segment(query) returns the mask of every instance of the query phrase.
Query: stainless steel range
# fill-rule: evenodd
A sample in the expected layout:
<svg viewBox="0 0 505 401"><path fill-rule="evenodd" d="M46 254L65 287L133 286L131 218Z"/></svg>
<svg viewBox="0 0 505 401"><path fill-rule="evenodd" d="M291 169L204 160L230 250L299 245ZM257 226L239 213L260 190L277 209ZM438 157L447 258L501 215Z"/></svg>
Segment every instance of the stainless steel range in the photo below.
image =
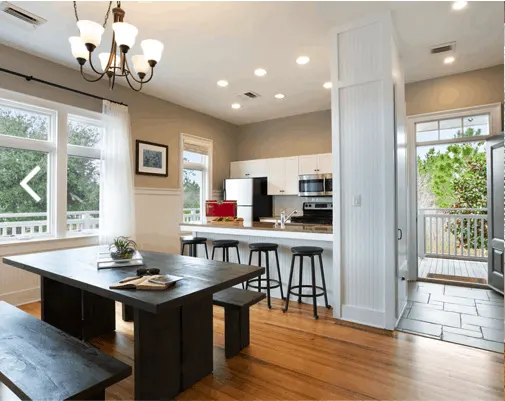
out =
<svg viewBox="0 0 505 401"><path fill-rule="evenodd" d="M303 202L303 216L295 216L291 217L291 223L317 224L326 224L330 225L333 223L332 202Z"/></svg>

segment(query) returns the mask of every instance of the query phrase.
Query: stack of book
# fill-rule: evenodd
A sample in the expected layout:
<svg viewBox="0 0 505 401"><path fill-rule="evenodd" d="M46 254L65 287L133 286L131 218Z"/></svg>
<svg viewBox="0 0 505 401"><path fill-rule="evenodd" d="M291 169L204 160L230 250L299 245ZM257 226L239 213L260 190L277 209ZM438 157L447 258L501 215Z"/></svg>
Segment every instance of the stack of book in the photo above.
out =
<svg viewBox="0 0 505 401"><path fill-rule="evenodd" d="M134 266L140 266L144 265L144 262L142 256L139 251L136 251L132 258L123 260L114 259L111 257L109 252L102 252L98 254L97 263L97 269L120 268Z"/></svg>

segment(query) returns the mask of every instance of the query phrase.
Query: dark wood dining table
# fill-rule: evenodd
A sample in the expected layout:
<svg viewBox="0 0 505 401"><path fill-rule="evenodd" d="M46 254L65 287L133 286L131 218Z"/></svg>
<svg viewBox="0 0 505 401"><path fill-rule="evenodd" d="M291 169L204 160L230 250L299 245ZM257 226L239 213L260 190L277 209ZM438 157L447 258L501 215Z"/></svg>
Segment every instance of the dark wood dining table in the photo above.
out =
<svg viewBox="0 0 505 401"><path fill-rule="evenodd" d="M115 331L115 301L120 302L134 308L134 391L136 400L149 400L171 399L213 371L213 317L212 300L213 294L263 274L264 268L163 253L141 251L146 268L160 268L160 273L184 277L175 286L165 291L151 291L110 289L109 285L136 274L137 267L126 267L97 270L97 254L104 251L103 247L92 247L72 249L5 257L2 262L41 276L41 316L43 320L75 337L85 340Z"/></svg>

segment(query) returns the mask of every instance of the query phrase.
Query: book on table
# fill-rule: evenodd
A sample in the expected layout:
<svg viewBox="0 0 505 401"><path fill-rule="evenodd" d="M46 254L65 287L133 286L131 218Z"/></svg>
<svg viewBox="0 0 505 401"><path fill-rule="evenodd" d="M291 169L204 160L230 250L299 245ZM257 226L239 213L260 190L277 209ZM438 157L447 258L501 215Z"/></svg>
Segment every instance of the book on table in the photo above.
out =
<svg viewBox="0 0 505 401"><path fill-rule="evenodd" d="M175 285L178 281L182 280L182 277L170 275L150 275L139 277L129 277L124 279L117 283L111 285L109 288L114 289L125 289L148 290L165 290Z"/></svg>

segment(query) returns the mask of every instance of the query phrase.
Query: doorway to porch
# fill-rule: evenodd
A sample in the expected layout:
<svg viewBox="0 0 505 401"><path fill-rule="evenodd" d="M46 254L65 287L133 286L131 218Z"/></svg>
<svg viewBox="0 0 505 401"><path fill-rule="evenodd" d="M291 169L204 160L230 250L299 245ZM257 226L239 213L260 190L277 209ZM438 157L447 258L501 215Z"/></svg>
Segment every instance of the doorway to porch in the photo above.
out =
<svg viewBox="0 0 505 401"><path fill-rule="evenodd" d="M494 132L493 107L488 106L475 109L455 110L450 112L424 116L416 116L414 126L416 145L416 200L417 222L417 279L447 283L462 283L476 287L485 287L488 283L488 250L487 167L486 141Z"/></svg>

